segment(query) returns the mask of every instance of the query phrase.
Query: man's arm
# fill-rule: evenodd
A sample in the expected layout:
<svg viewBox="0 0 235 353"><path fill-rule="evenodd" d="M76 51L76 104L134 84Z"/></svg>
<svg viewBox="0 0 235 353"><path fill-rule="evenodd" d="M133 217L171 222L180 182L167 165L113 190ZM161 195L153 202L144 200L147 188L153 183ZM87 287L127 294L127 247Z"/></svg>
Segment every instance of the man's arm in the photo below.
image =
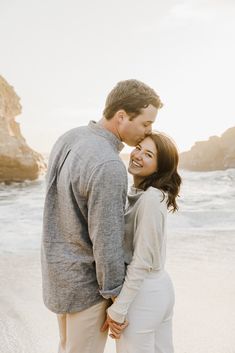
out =
<svg viewBox="0 0 235 353"><path fill-rule="evenodd" d="M124 226L124 211L127 189L127 176L125 167L121 162L115 160L104 163L96 168L93 172L89 180L87 188L88 202L88 230L93 246L93 251L96 267L96 273L101 295L107 299L118 295L121 289L125 275L125 269L123 248Z"/></svg>

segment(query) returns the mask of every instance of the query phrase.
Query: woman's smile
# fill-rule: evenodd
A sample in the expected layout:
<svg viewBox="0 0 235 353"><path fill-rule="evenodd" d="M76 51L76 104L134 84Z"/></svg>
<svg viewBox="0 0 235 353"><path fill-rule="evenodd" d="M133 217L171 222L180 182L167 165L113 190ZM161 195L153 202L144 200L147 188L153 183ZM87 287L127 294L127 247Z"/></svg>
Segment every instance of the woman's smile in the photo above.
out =
<svg viewBox="0 0 235 353"><path fill-rule="evenodd" d="M131 166L139 168L142 168L142 165L138 162L133 159L132 158L130 165Z"/></svg>
<svg viewBox="0 0 235 353"><path fill-rule="evenodd" d="M129 173L133 175L134 180L134 184L137 186L140 184L143 179L152 174L156 171L157 167L157 150L155 144L151 138L147 137L139 143L132 152L130 156L130 160L128 169Z"/></svg>

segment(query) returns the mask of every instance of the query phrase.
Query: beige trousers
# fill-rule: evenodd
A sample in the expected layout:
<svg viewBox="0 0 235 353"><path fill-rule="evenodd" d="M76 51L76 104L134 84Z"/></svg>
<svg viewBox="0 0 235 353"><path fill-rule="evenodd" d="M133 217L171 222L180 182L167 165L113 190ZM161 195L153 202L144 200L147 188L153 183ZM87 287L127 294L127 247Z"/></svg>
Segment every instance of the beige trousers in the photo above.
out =
<svg viewBox="0 0 235 353"><path fill-rule="evenodd" d="M108 331L104 332L100 332L100 329L104 322L106 315L106 309L110 304L110 300L103 300L103 301L87 309L80 312L74 313L58 314L57 317L59 326L60 340L59 349L58 353L103 353L105 345L107 338Z"/></svg>

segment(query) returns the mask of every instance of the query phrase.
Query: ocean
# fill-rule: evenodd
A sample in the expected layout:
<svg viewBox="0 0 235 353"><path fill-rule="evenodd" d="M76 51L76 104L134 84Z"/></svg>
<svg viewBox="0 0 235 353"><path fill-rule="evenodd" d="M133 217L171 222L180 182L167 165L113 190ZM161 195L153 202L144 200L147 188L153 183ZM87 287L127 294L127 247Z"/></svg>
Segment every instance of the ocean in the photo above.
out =
<svg viewBox="0 0 235 353"><path fill-rule="evenodd" d="M178 202L180 211L173 215L169 213L169 231L178 232L188 232L197 234L207 231L209 236L214 230L223 232L230 231L235 233L235 169L223 171L203 172L195 172L181 171L183 182ZM14 183L10 185L0 184L0 222L1 226L0 247L0 252L11 252L28 251L38 249L40 245L40 239L45 188L44 176L35 181L28 181L21 183Z"/></svg>
<svg viewBox="0 0 235 353"><path fill-rule="evenodd" d="M167 269L173 280L176 293L176 299L174 321L174 331L175 353L235 353L235 195L235 168L224 171L204 172L196 172L180 171L183 181L179 201L179 212L168 215L168 232ZM35 181L6 185L0 183L0 251L1 257L0 280L2 284L0 299L3 303L0 307L0 352L5 353L49 353L56 352L58 336L56 322L53 314L49 313L43 306L41 298L40 251L43 205L45 189L45 179L42 177ZM109 338L105 353L115 353L114 342Z"/></svg>

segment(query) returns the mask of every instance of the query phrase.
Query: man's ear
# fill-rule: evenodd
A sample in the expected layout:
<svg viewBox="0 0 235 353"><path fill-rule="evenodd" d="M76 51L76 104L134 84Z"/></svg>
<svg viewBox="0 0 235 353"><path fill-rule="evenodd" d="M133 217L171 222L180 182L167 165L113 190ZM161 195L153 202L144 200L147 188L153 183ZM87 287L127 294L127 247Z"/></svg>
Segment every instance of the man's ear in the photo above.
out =
<svg viewBox="0 0 235 353"><path fill-rule="evenodd" d="M126 114L125 110L121 109L116 112L117 118L119 123L122 123L127 114Z"/></svg>

